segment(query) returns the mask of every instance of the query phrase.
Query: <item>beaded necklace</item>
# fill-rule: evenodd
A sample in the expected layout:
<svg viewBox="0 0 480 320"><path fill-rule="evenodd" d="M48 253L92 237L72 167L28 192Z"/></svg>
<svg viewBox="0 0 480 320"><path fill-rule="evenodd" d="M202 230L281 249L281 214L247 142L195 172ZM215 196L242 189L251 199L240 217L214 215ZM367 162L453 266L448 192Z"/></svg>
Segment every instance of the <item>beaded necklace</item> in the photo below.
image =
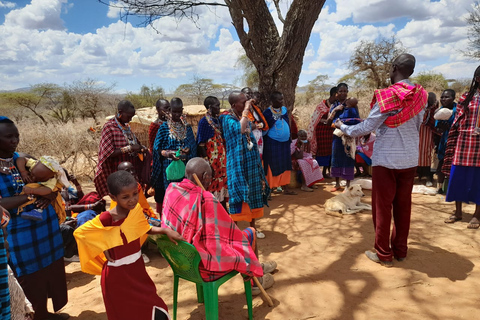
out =
<svg viewBox="0 0 480 320"><path fill-rule="evenodd" d="M171 139L174 139L179 141L183 143L186 138L187 132L187 124L184 119L182 114L182 116L179 122L174 122L171 118L171 116L167 121L167 122L169 129L170 134L169 135Z"/></svg>
<svg viewBox="0 0 480 320"><path fill-rule="evenodd" d="M281 107L279 111L276 110L272 107L270 107L271 111L272 111L272 115L275 121L277 121L281 119L282 117L282 109Z"/></svg>
<svg viewBox="0 0 480 320"><path fill-rule="evenodd" d="M128 144L131 145L138 144L137 140L135 136L131 130L130 126L127 124L123 125L119 122L117 118L116 117L114 118L117 124L117 125L122 132Z"/></svg>
<svg viewBox="0 0 480 320"><path fill-rule="evenodd" d="M247 148L248 150L252 150L253 146L253 144L250 137L250 130L248 127L247 130L244 134L247 141ZM237 114L232 110L234 109L230 109L229 112L230 115L239 121L240 121L240 119Z"/></svg>
<svg viewBox="0 0 480 320"><path fill-rule="evenodd" d="M18 170L15 166L13 160L13 156L12 158L8 158L6 159L0 158L0 164L1 162L0 171L5 174L10 175L11 175L13 188L15 189L15 195L19 195L22 190L23 186L25 186L25 184Z"/></svg>
<svg viewBox="0 0 480 320"><path fill-rule="evenodd" d="M212 116L207 111L207 115L206 113L205 117L208 123L211 127L216 133L221 135L221 129L220 124L219 122L215 122Z"/></svg>

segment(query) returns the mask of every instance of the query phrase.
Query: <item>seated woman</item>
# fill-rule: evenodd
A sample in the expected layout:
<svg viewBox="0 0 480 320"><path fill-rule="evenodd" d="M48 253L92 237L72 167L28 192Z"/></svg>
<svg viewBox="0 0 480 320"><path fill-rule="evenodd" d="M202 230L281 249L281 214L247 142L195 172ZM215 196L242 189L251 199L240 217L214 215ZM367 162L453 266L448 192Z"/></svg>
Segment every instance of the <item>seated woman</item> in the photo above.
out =
<svg viewBox="0 0 480 320"><path fill-rule="evenodd" d="M298 130L298 138L292 141L291 146L292 162L292 166L294 170L301 170L302 174L302 184L301 189L302 191L311 192L317 188L314 184L323 180L323 176L320 167L317 162L313 157L311 153L311 148L310 143L307 138L307 132L304 130Z"/></svg>

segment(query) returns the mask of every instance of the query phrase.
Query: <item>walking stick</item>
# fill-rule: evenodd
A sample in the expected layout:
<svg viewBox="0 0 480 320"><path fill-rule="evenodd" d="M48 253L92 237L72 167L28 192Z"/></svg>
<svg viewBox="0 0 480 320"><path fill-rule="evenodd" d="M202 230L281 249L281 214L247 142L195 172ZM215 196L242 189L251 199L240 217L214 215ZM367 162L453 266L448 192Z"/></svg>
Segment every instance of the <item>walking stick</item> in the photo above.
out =
<svg viewBox="0 0 480 320"><path fill-rule="evenodd" d="M252 277L254 282L260 290L263 296L266 300L269 306L272 307L274 306L273 301L260 283L258 279L256 277ZM197 184L197 185L201 187L203 191L206 191L204 187L198 177L194 172L193 175L193 176Z"/></svg>

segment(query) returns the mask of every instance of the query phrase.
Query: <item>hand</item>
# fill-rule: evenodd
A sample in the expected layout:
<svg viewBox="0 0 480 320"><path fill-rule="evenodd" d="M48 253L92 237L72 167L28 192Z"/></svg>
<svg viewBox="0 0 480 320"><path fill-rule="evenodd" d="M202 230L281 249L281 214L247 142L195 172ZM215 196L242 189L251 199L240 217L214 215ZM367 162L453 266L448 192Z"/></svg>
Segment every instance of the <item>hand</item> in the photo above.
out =
<svg viewBox="0 0 480 320"><path fill-rule="evenodd" d="M93 210L97 212L100 212L105 210L105 200L101 199L103 200L100 200L94 203L92 207L92 211Z"/></svg>
<svg viewBox="0 0 480 320"><path fill-rule="evenodd" d="M164 229L166 230L165 233L171 242L178 244L177 241L185 241L185 240L182 235L181 235L177 232L173 230L169 229Z"/></svg>
<svg viewBox="0 0 480 320"><path fill-rule="evenodd" d="M24 183L28 184L29 183L33 183L34 181L34 180L31 174L29 173L31 172L25 171L21 171L20 174Z"/></svg>
<svg viewBox="0 0 480 320"><path fill-rule="evenodd" d="M338 119L337 119L334 124L336 128L340 129L342 124L344 123L340 120Z"/></svg>
<svg viewBox="0 0 480 320"><path fill-rule="evenodd" d="M59 191L55 192L53 192L47 195L43 195L42 197L43 197L50 201L50 202L56 199L57 196Z"/></svg>
<svg viewBox="0 0 480 320"><path fill-rule="evenodd" d="M176 155L176 151L167 151L168 153L168 158L169 158L175 161L179 160L179 159Z"/></svg>
<svg viewBox="0 0 480 320"><path fill-rule="evenodd" d="M26 186L23 188L23 192L28 195L35 194L35 188L31 188L31 187Z"/></svg>
<svg viewBox="0 0 480 320"><path fill-rule="evenodd" d="M131 148L132 152L139 153L139 152L143 152L142 149L144 147L139 144L133 144L135 145L131 145Z"/></svg>
<svg viewBox="0 0 480 320"><path fill-rule="evenodd" d="M46 209L51 203L51 201L46 198L42 197L38 199L33 203L40 209Z"/></svg>
<svg viewBox="0 0 480 320"><path fill-rule="evenodd" d="M111 262L115 262L115 260L111 258L110 254L109 254L108 250L105 250L104 252L105 258L106 256L107 261Z"/></svg>
<svg viewBox="0 0 480 320"><path fill-rule="evenodd" d="M155 189L152 187L150 187L147 192L147 195L152 196L156 195L155 194Z"/></svg>
<svg viewBox="0 0 480 320"><path fill-rule="evenodd" d="M77 224L77 220L76 218L72 218L70 219L65 221L64 224L73 227L71 228L75 228Z"/></svg>
<svg viewBox="0 0 480 320"><path fill-rule="evenodd" d="M337 106L334 110L335 112L342 111L343 110L345 106L344 105L341 105Z"/></svg>
<svg viewBox="0 0 480 320"><path fill-rule="evenodd" d="M191 148L188 147L184 148L181 150L183 154L184 153L186 155L188 155L190 153L190 149Z"/></svg>

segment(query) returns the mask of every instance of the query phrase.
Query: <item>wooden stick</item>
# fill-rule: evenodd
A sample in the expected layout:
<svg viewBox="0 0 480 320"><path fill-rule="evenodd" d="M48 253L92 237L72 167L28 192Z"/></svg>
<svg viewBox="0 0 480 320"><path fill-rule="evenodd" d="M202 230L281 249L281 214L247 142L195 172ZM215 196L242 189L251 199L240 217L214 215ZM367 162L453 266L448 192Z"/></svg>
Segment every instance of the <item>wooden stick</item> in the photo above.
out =
<svg viewBox="0 0 480 320"><path fill-rule="evenodd" d="M270 307L273 307L274 305L272 300L259 281L256 277L253 277L254 282L260 290L262 294L267 301L267 302ZM205 192L205 189L198 177L194 172L193 175L193 176L198 186L200 186Z"/></svg>

